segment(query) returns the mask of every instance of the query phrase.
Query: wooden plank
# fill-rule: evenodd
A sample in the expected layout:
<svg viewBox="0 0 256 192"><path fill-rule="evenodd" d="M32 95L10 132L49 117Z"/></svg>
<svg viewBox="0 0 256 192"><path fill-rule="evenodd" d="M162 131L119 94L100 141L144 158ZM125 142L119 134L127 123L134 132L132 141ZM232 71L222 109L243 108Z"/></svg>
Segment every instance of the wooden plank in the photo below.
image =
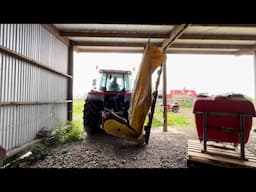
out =
<svg viewBox="0 0 256 192"><path fill-rule="evenodd" d="M206 164L224 167L231 167L252 168L256 168L256 162L255 155L250 152L247 149L246 154L246 158L248 158L248 161L239 159L238 157L240 157L240 153L237 151L233 151L229 149L225 150L224 148L222 149L218 148L214 148L214 146L209 146L206 150L210 152L208 153L201 153L202 145L199 141L192 140L188 140L188 153L187 160L189 163L193 163L193 162Z"/></svg>
<svg viewBox="0 0 256 192"><path fill-rule="evenodd" d="M240 148L236 148L232 147L234 148L228 146L224 147L220 147L216 145L208 145L208 143L207 142L207 147L208 151L219 153L221 153L233 155L240 156ZM194 150L192 149L197 150L203 149L202 148L203 144L199 143L200 142L194 143L191 141L189 144L189 149ZM251 153L251 152L246 149L245 150L245 154L248 158L256 160L256 156Z"/></svg>
<svg viewBox="0 0 256 192"><path fill-rule="evenodd" d="M240 157L240 153L226 153L222 151L223 152L219 151L215 151L210 149L206 151L209 151L205 154L215 154L220 155L224 157L239 159ZM256 159L252 156L250 155L252 154L245 154L245 156L249 161L254 162L256 163ZM202 153L201 150L202 149L189 148L189 151L194 152L198 152Z"/></svg>
<svg viewBox="0 0 256 192"><path fill-rule="evenodd" d="M237 151L227 150L218 148L212 147L207 146L207 151L214 152L218 153L227 154L238 156L240 156L240 151L236 150ZM245 152L246 157L256 160L255 154L254 156L253 154L249 152ZM191 146L190 144L189 149L190 150L195 150L197 151L203 149L203 146L199 146L201 147L199 148L195 146Z"/></svg>
<svg viewBox="0 0 256 192"><path fill-rule="evenodd" d="M256 163L254 162L238 160L230 158L219 156L219 155L198 153L196 152L189 152L188 159L189 161L193 161L200 162L206 164L211 164L219 166L230 167L248 168L256 168Z"/></svg>

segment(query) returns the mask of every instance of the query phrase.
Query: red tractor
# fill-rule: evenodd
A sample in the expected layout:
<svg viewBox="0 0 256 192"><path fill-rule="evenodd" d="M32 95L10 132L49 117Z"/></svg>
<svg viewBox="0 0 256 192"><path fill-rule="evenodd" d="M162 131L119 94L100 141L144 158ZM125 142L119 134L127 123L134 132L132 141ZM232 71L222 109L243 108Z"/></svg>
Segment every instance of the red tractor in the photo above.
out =
<svg viewBox="0 0 256 192"><path fill-rule="evenodd" d="M98 81L94 80L94 89L89 92L84 105L83 119L84 127L85 131L89 134L98 132L102 130L102 125L106 117L105 108L114 112L120 116L128 119L128 111L130 102L131 94L131 72L122 70L103 70L103 69L99 71L100 73L100 77Z"/></svg>

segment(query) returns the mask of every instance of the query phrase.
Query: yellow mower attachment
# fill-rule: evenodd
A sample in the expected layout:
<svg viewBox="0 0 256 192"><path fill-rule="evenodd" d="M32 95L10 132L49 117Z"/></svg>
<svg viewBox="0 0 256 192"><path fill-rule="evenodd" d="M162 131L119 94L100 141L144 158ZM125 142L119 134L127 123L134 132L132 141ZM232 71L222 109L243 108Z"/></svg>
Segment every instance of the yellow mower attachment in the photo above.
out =
<svg viewBox="0 0 256 192"><path fill-rule="evenodd" d="M152 103L152 85L151 81L153 72L165 61L166 55L157 47L153 45L147 45L145 49L142 61L138 72L135 81L134 87L132 92L131 103L128 111L129 115L128 120L126 123L122 120L118 120L118 118L112 118L105 121L103 127L106 132L110 134L130 141L134 141L138 143L144 143L145 141L143 132L144 122L149 111L150 107ZM116 117L118 115L113 115ZM159 85L159 78L158 83Z"/></svg>

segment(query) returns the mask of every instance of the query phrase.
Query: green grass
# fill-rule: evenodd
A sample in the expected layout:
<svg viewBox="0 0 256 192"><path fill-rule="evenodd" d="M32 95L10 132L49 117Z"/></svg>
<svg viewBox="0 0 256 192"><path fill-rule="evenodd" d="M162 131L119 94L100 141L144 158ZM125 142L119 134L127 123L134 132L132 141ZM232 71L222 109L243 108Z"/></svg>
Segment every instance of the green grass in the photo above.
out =
<svg viewBox="0 0 256 192"><path fill-rule="evenodd" d="M170 126L182 126L180 127L186 126L190 126L192 125L192 121L190 119L179 113L168 112L167 115L167 120L168 118L167 125ZM161 121L163 118L162 112L158 111L156 111L154 115L153 122L152 121L152 126L157 127L161 126L164 124Z"/></svg>
<svg viewBox="0 0 256 192"><path fill-rule="evenodd" d="M84 100L74 100L73 105L73 117L77 116L81 116L83 114Z"/></svg>
<svg viewBox="0 0 256 192"><path fill-rule="evenodd" d="M168 123L167 121L168 126L193 126L193 121L186 116L181 113L177 113L169 112L167 113L168 117ZM79 127L83 129L83 122L82 117L84 104L84 100L74 100L73 107L73 118L77 127ZM152 127L160 127L163 125L162 120L162 112L161 112L156 108L154 116L152 123ZM189 103L185 103L185 104L180 107L188 108L191 108L193 104ZM145 124L146 125L148 121L148 117L146 117Z"/></svg>
<svg viewBox="0 0 256 192"><path fill-rule="evenodd" d="M180 107L183 108L192 108L193 104L194 103L188 102L190 103L180 103Z"/></svg>
<svg viewBox="0 0 256 192"><path fill-rule="evenodd" d="M81 125L82 122L80 121L73 121L71 122L66 123L68 124L63 124L59 126L56 130L56 134L55 136L57 140L58 143L63 144L77 140L81 139L83 137L84 131L82 126Z"/></svg>

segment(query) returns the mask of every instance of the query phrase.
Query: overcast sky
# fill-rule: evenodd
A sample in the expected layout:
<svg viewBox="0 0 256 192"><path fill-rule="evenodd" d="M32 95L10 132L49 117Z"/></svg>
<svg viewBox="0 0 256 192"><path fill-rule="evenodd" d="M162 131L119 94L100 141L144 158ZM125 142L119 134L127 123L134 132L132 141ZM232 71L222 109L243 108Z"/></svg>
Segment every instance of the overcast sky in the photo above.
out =
<svg viewBox="0 0 256 192"><path fill-rule="evenodd" d="M253 60L252 56L210 55L195 55L189 54L185 55L181 54L167 54L167 93L172 89L194 89L197 93L206 92L210 94L218 94L230 92L241 93L254 98ZM132 70L134 66L136 68L135 74L142 59L142 54L100 53L81 53L74 56L75 61L74 66L74 96L82 96L92 88L92 79L97 75L96 64L101 68L110 68L125 69ZM155 74L153 80L155 79Z"/></svg>

